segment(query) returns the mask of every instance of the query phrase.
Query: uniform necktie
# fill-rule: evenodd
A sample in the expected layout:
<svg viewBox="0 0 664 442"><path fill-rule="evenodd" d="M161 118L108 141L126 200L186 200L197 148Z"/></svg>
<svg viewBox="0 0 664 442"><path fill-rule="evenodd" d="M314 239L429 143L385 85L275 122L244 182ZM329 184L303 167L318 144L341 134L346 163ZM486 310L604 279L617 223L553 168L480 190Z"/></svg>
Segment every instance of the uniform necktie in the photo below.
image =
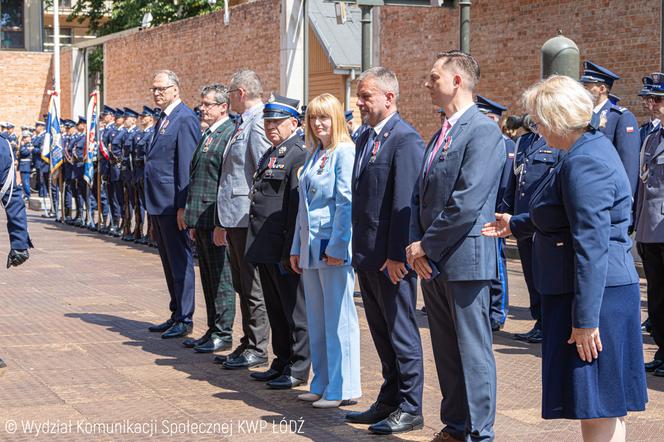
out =
<svg viewBox="0 0 664 442"><path fill-rule="evenodd" d="M451 127L451 125L447 119L446 119L443 124L440 134L432 151L427 162L427 166L425 176L427 176L433 162L433 161L440 149L443 144L443 141L446 137Z"/></svg>
<svg viewBox="0 0 664 442"><path fill-rule="evenodd" d="M359 176L361 169L362 171L362 166L366 161L367 154L371 151L371 147L373 143L376 136L376 131L372 128L370 128L370 134L363 148L361 155L358 160L356 164L356 169L355 173L356 177Z"/></svg>

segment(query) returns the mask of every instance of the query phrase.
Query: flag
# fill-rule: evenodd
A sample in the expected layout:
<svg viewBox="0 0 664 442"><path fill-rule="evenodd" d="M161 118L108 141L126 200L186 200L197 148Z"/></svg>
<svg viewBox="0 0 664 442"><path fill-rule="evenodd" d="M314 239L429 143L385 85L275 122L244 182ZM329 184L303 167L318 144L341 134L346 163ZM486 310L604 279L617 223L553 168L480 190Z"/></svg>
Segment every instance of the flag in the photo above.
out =
<svg viewBox="0 0 664 442"><path fill-rule="evenodd" d="M49 92L50 96L45 135L41 155L43 160L50 164L50 170L52 174L58 170L63 165L63 151L58 106L58 96L56 92Z"/></svg>
<svg viewBox="0 0 664 442"><path fill-rule="evenodd" d="M94 162L97 151L97 103L98 91L95 91L90 94L90 100L88 104L86 115L86 140L84 154L84 179L89 186L92 187L94 180Z"/></svg>

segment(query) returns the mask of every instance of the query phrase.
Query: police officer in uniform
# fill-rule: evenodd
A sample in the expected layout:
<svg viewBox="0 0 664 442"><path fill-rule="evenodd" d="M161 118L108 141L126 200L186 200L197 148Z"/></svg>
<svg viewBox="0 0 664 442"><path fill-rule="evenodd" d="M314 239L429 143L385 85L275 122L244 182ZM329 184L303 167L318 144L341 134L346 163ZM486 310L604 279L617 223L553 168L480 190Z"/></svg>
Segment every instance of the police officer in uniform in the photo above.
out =
<svg viewBox="0 0 664 442"><path fill-rule="evenodd" d="M145 212L144 177L144 168L146 151L152 140L154 132L154 124L157 116L150 107L144 106L141 115L141 124L143 128L140 132L134 144L133 161L133 184L135 191L136 204L135 205L137 225L134 232L134 242L141 244L148 244L147 236L143 235L143 227L146 219Z"/></svg>
<svg viewBox="0 0 664 442"><path fill-rule="evenodd" d="M125 117L124 126L126 130L122 150L121 173L121 179L123 187L124 204L123 217L123 230L122 241L133 241L134 239L131 230L136 201L133 182L134 178L133 163L134 149L135 143L141 138L141 131L136 125L136 121L139 113L125 106L124 111Z"/></svg>
<svg viewBox="0 0 664 442"><path fill-rule="evenodd" d="M636 191L639 173L640 140L637 121L634 115L627 109L613 104L609 99L609 94L614 82L621 78L609 70L590 61L585 61L583 75L579 81L590 91L594 98L595 114L599 119L598 126L599 130L612 142L620 157L629 179L633 196Z"/></svg>
<svg viewBox="0 0 664 442"><path fill-rule="evenodd" d="M40 198L42 202L42 207L44 211L43 217L52 217L51 213L47 210L46 197L48 196L49 176L49 164L43 160L41 156L45 134L45 125L43 121L36 121L36 131L33 140L33 146L32 155L33 165L36 170L37 175L37 186Z"/></svg>
<svg viewBox="0 0 664 442"><path fill-rule="evenodd" d="M28 233L27 226L27 219L25 206L22 202L20 192L14 188L15 171L14 166L14 158L13 151L8 141L5 137L0 137L0 201L5 209L10 243L10 250L7 261L7 268L19 265L26 261L29 257L28 249L32 247ZM0 375L6 366L5 362L0 359Z"/></svg>
<svg viewBox="0 0 664 442"><path fill-rule="evenodd" d="M63 202L65 218L64 222L69 225L73 225L73 213L72 200L76 200L77 190L75 184L75 169L73 155L73 148L80 135L77 130L74 120L66 119L64 124L68 132L67 136L63 140L63 150L64 162L62 167L63 171L64 187L64 204Z"/></svg>
<svg viewBox="0 0 664 442"><path fill-rule="evenodd" d="M647 283L648 313L653 338L657 347L653 360L645 364L645 370L659 376L664 376L664 214L661 209L664 205L664 137L661 129L650 133L645 140L641 157L640 178L635 215L635 223L637 248L642 260ZM652 103L653 116L664 117L664 73L652 73L652 82L648 95Z"/></svg>
<svg viewBox="0 0 664 442"><path fill-rule="evenodd" d="M30 134L26 129L23 134L18 154L18 170L20 174L24 200L28 203L31 194L30 183L30 179L32 163L32 146Z"/></svg>
<svg viewBox="0 0 664 442"><path fill-rule="evenodd" d="M639 127L640 143L642 147L646 137L651 133L659 129L661 124L658 114L654 110L654 104L650 92L653 80L650 76L644 76L642 79L643 86L637 95L642 98L643 109L648 113L649 117L648 121L643 124Z"/></svg>
<svg viewBox="0 0 664 442"><path fill-rule="evenodd" d="M304 293L299 275L292 271L289 262L299 200L298 191L299 171L305 161L306 153L302 139L297 133L299 114L297 110L300 101L276 95L263 109L263 117L266 136L272 145L261 158L253 179L246 251L246 259L258 267L265 302L272 334L272 345L275 356L268 371L251 373L253 379L267 382L267 386L274 389L289 389L307 382L311 363L309 350Z"/></svg>
<svg viewBox="0 0 664 442"><path fill-rule="evenodd" d="M546 141L538 134L532 121L527 115L524 119L524 129L529 131L518 139L515 147L513 171L509 176L508 183L503 195L501 205L505 212L515 215L528 212L530 199L540 181L558 161L563 152L546 145ZM541 314L541 301L539 292L535 288L533 277L532 250L532 239L516 240L524 275L529 292L531 317L536 321L532 329L526 333L515 333L515 339L533 343L542 343Z"/></svg>
<svg viewBox="0 0 664 442"><path fill-rule="evenodd" d="M115 123L108 133L108 142L106 145L111 159L109 193L112 219L109 234L116 237L121 236L120 227L122 219L123 199L123 187L121 179L121 169L124 140L126 133L124 126L124 112L117 107L115 115Z"/></svg>
<svg viewBox="0 0 664 442"><path fill-rule="evenodd" d="M110 172L110 157L108 160L103 153L100 145L98 153L97 173L100 175L99 180L95 179L93 189L93 195L96 196L99 192L101 211L101 222L97 229L101 233L107 233L108 228L107 224L110 212L110 208L108 196L108 184ZM100 113L102 121L98 133L99 138L98 142L106 147L106 137L107 127L113 123L115 110L109 106L105 105ZM98 182L99 181L100 188L97 190Z"/></svg>
<svg viewBox="0 0 664 442"><path fill-rule="evenodd" d="M507 263L505 253L505 238L497 238L497 246L498 250L497 257L498 278L491 281L490 294L491 298L490 305L490 318L492 331L499 331L503 326L507 317L509 302ZM496 203L497 211L501 212L500 208L502 203L505 191L508 185L509 178L512 173L514 156L515 144L510 138L503 134L506 152L506 158L502 173L498 191ZM503 113L507 108L498 103L480 95L476 95L476 104L478 109L488 117L500 125L500 119Z"/></svg>
<svg viewBox="0 0 664 442"><path fill-rule="evenodd" d="M87 189L87 184L84 179L84 160L86 137L86 126L87 122L84 117L80 116L76 124L78 135L73 143L71 148L74 168L74 184L76 189L76 193L75 197L77 209L76 213L77 215L72 225L78 227L86 227L86 210L89 204Z"/></svg>

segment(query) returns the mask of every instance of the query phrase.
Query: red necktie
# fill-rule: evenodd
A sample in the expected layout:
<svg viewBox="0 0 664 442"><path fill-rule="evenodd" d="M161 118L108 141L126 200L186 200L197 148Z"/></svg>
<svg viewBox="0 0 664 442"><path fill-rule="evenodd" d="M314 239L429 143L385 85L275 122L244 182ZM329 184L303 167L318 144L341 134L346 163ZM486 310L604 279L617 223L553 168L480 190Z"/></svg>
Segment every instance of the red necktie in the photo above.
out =
<svg viewBox="0 0 664 442"><path fill-rule="evenodd" d="M425 176L427 175L430 169L434 159L439 151L447 134L450 130L451 126L448 120L446 119L443 124L442 129L430 156L429 158Z"/></svg>

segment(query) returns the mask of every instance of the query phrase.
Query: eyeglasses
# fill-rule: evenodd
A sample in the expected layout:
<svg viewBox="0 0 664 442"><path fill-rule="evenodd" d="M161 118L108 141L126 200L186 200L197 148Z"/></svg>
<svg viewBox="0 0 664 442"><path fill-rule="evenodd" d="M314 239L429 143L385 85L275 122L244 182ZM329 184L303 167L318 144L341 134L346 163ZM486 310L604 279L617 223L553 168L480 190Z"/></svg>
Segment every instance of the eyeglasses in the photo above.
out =
<svg viewBox="0 0 664 442"><path fill-rule="evenodd" d="M239 91L241 89L239 88L233 88L235 89L231 89L227 90L227 94L229 94L233 92Z"/></svg>
<svg viewBox="0 0 664 442"><path fill-rule="evenodd" d="M201 108L205 108L214 106L218 106L224 103L220 103L212 102L214 103L205 102L201 102L199 106Z"/></svg>
<svg viewBox="0 0 664 442"><path fill-rule="evenodd" d="M163 94L161 93L163 93L170 88L176 86L174 85L167 85L169 86L159 87L154 87L150 88L150 92L154 94L155 93Z"/></svg>

